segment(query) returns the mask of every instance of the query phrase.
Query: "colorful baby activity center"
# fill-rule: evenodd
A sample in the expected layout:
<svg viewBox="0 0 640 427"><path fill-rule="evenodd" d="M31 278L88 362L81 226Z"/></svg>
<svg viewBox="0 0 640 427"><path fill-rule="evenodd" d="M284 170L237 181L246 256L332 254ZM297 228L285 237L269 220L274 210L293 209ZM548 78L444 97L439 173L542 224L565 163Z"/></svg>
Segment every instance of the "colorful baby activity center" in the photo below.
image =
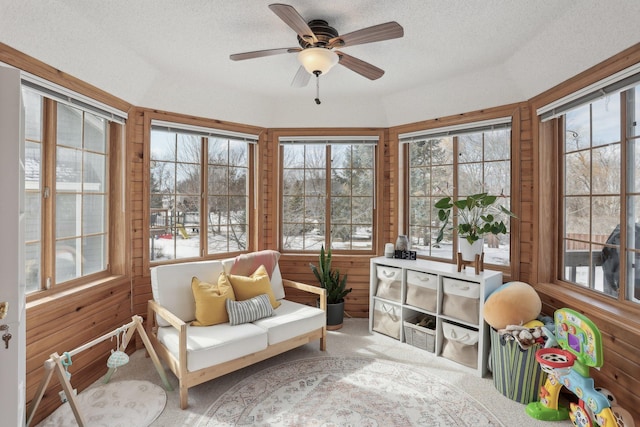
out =
<svg viewBox="0 0 640 427"><path fill-rule="evenodd" d="M559 348L550 347L537 350L536 358L542 370L548 374L546 381L540 390L540 400L526 405L527 414L536 419L548 421L570 419L576 427L634 427L634 422L628 411L615 405L615 398L607 395L606 389L599 391L594 385L594 381L590 376L590 368L598 368L603 365L602 340L600 331L586 316L568 308L557 309L554 315L555 327L555 339ZM577 397L577 403L570 403L568 408L559 404L560 392L563 386Z"/></svg>

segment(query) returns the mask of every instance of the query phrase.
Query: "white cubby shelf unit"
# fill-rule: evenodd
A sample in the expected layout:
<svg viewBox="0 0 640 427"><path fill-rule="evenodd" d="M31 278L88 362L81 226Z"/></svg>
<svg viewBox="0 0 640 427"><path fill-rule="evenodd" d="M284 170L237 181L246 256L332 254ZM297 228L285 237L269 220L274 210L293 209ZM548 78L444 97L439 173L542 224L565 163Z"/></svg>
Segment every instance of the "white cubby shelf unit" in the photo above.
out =
<svg viewBox="0 0 640 427"><path fill-rule="evenodd" d="M484 302L491 293L502 285L502 272L486 270L477 275L472 267L467 267L458 272L457 265L427 260L407 260L383 257L377 257L370 260L370 287L369 330L373 333L381 333L423 349L432 349L424 352L440 357L444 357L465 366L478 376L482 377L486 374L490 347L489 327L484 320L482 315ZM425 328L415 325L415 320L427 317L435 321ZM421 338L430 336L431 340L435 339L435 346L425 346ZM426 334L420 336L422 329Z"/></svg>

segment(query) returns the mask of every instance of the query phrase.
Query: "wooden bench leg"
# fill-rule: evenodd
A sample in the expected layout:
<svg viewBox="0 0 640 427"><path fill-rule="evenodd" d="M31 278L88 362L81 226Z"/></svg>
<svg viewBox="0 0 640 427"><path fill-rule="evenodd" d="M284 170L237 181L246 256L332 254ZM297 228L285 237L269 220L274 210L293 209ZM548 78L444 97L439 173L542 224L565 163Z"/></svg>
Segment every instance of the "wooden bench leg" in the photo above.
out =
<svg viewBox="0 0 640 427"><path fill-rule="evenodd" d="M326 333L326 328L323 328L322 336L320 339L320 350L322 351L326 351L326 340L327 342Z"/></svg>
<svg viewBox="0 0 640 427"><path fill-rule="evenodd" d="M180 408L185 410L188 406L188 388L181 383L183 382L181 382L179 387L180 401Z"/></svg>

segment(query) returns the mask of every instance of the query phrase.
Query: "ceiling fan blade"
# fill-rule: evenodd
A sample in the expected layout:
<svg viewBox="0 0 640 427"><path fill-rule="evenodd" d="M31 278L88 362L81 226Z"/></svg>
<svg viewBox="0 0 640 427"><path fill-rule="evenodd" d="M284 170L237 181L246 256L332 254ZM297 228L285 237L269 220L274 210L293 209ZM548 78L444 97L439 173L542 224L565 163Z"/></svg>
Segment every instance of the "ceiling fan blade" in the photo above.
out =
<svg viewBox="0 0 640 427"><path fill-rule="evenodd" d="M292 87L297 87L299 88L306 87L310 80L311 76L306 70L303 66L300 66L291 84Z"/></svg>
<svg viewBox="0 0 640 427"><path fill-rule="evenodd" d="M296 9L289 5L283 4L272 4L268 7L290 27L304 40L312 44L318 43L318 41L315 35L306 22L296 10Z"/></svg>
<svg viewBox="0 0 640 427"><path fill-rule="evenodd" d="M288 53L298 52L303 49L293 47L295 48L282 48L262 50L235 54L230 55L230 59L236 61L262 57Z"/></svg>
<svg viewBox="0 0 640 427"><path fill-rule="evenodd" d="M328 45L330 47L343 47L386 40L403 37L404 33L403 27L396 22L394 21L369 27L349 33L330 39Z"/></svg>
<svg viewBox="0 0 640 427"><path fill-rule="evenodd" d="M354 57L341 52L336 51L339 57L339 63L349 69L371 80L375 80L381 78L385 71L373 65Z"/></svg>

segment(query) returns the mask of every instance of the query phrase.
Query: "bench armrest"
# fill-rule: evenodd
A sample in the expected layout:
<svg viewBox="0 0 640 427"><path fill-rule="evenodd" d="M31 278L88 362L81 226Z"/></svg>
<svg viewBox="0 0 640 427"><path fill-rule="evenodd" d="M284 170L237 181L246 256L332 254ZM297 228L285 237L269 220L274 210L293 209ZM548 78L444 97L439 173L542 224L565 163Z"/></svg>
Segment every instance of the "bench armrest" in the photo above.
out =
<svg viewBox="0 0 640 427"><path fill-rule="evenodd" d="M153 300L149 300L148 305L150 310L155 313L175 328L179 330L187 324L167 309Z"/></svg>
<svg viewBox="0 0 640 427"><path fill-rule="evenodd" d="M300 290L318 295L320 303L320 309L326 311L326 290L317 286L307 284L286 279L283 279L283 286L287 287Z"/></svg>

